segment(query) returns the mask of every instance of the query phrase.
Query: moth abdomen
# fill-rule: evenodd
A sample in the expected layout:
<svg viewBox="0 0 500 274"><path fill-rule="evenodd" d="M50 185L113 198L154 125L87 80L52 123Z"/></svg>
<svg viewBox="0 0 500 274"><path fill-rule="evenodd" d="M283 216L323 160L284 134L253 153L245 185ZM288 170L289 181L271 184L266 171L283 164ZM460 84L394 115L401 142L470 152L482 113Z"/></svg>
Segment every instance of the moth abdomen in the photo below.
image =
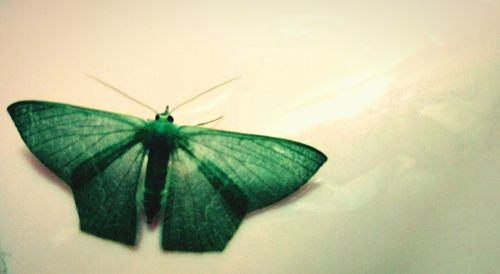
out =
<svg viewBox="0 0 500 274"><path fill-rule="evenodd" d="M161 207L162 194L164 191L166 181L169 156L173 148L170 127L163 122L161 121L156 121L151 124L148 139L148 158L145 181L145 185L143 197L143 207L146 217L146 221L150 224L155 220Z"/></svg>
<svg viewBox="0 0 500 274"><path fill-rule="evenodd" d="M143 202L143 207L144 213L146 217L146 221L148 224L152 224L155 220L157 215L161 208L162 191L159 192L156 190L145 189L144 193Z"/></svg>

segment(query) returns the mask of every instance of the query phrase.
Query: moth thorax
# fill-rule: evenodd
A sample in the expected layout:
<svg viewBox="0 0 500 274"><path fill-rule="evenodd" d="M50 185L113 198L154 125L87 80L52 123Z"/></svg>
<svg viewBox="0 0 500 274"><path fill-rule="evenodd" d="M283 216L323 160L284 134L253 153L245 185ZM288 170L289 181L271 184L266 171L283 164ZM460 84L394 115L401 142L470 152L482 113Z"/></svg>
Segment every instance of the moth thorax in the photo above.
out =
<svg viewBox="0 0 500 274"><path fill-rule="evenodd" d="M177 127L173 124L167 121L160 120L156 121L152 121L145 129L145 133L146 135L144 139L146 146L150 149L156 148L170 151L173 145L173 141L177 132Z"/></svg>

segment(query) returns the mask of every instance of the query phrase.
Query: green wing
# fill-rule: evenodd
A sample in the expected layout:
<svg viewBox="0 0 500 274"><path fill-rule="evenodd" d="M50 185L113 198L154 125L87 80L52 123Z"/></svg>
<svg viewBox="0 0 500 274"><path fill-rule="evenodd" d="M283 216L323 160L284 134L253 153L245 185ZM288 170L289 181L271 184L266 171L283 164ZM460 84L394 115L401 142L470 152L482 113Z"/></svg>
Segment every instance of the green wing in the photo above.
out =
<svg viewBox="0 0 500 274"><path fill-rule="evenodd" d="M177 148L172 154L169 161L162 236L162 245L165 250L210 251L220 251L224 249L247 212L264 207L290 195L307 182L326 160L326 156L315 148L293 141L277 138L184 126L179 129Z"/></svg>
<svg viewBox="0 0 500 274"><path fill-rule="evenodd" d="M137 206L136 198L137 186L145 153L141 133L146 121L137 118L64 104L39 101L20 101L9 106L8 111L27 146L39 160L72 188L79 215L81 230L94 235L131 245L135 243L137 228Z"/></svg>

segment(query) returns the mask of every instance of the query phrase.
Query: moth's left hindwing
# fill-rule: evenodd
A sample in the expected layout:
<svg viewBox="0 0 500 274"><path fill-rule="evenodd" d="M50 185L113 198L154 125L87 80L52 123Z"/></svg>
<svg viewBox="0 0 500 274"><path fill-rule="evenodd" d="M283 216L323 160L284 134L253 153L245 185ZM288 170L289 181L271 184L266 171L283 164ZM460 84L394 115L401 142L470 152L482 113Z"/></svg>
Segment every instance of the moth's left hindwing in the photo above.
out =
<svg viewBox="0 0 500 274"><path fill-rule="evenodd" d="M80 226L83 231L101 237L131 245L135 244L137 229L137 213L136 191L145 153L140 134L146 122L138 118L64 104L39 101L20 101L9 106L8 111L27 146L40 161L72 188L80 219Z"/></svg>

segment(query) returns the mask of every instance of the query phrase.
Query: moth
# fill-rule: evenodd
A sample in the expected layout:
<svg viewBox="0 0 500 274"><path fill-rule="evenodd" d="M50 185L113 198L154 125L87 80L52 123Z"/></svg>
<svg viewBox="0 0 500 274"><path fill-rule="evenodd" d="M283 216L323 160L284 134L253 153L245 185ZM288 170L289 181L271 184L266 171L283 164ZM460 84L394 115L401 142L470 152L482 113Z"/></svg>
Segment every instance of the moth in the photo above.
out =
<svg viewBox="0 0 500 274"><path fill-rule="evenodd" d="M43 101L20 101L9 105L8 111L26 145L37 158L71 188L78 212L81 231L106 239L129 245L136 245L138 226L142 214L149 225L153 224L157 219L161 227L161 245L164 250L198 252L223 251L247 213L274 203L294 193L311 178L327 159L323 153L313 147L286 139L212 129L201 126L184 126L175 124L170 109L156 115L155 120L146 120L131 116L66 104Z"/></svg>

